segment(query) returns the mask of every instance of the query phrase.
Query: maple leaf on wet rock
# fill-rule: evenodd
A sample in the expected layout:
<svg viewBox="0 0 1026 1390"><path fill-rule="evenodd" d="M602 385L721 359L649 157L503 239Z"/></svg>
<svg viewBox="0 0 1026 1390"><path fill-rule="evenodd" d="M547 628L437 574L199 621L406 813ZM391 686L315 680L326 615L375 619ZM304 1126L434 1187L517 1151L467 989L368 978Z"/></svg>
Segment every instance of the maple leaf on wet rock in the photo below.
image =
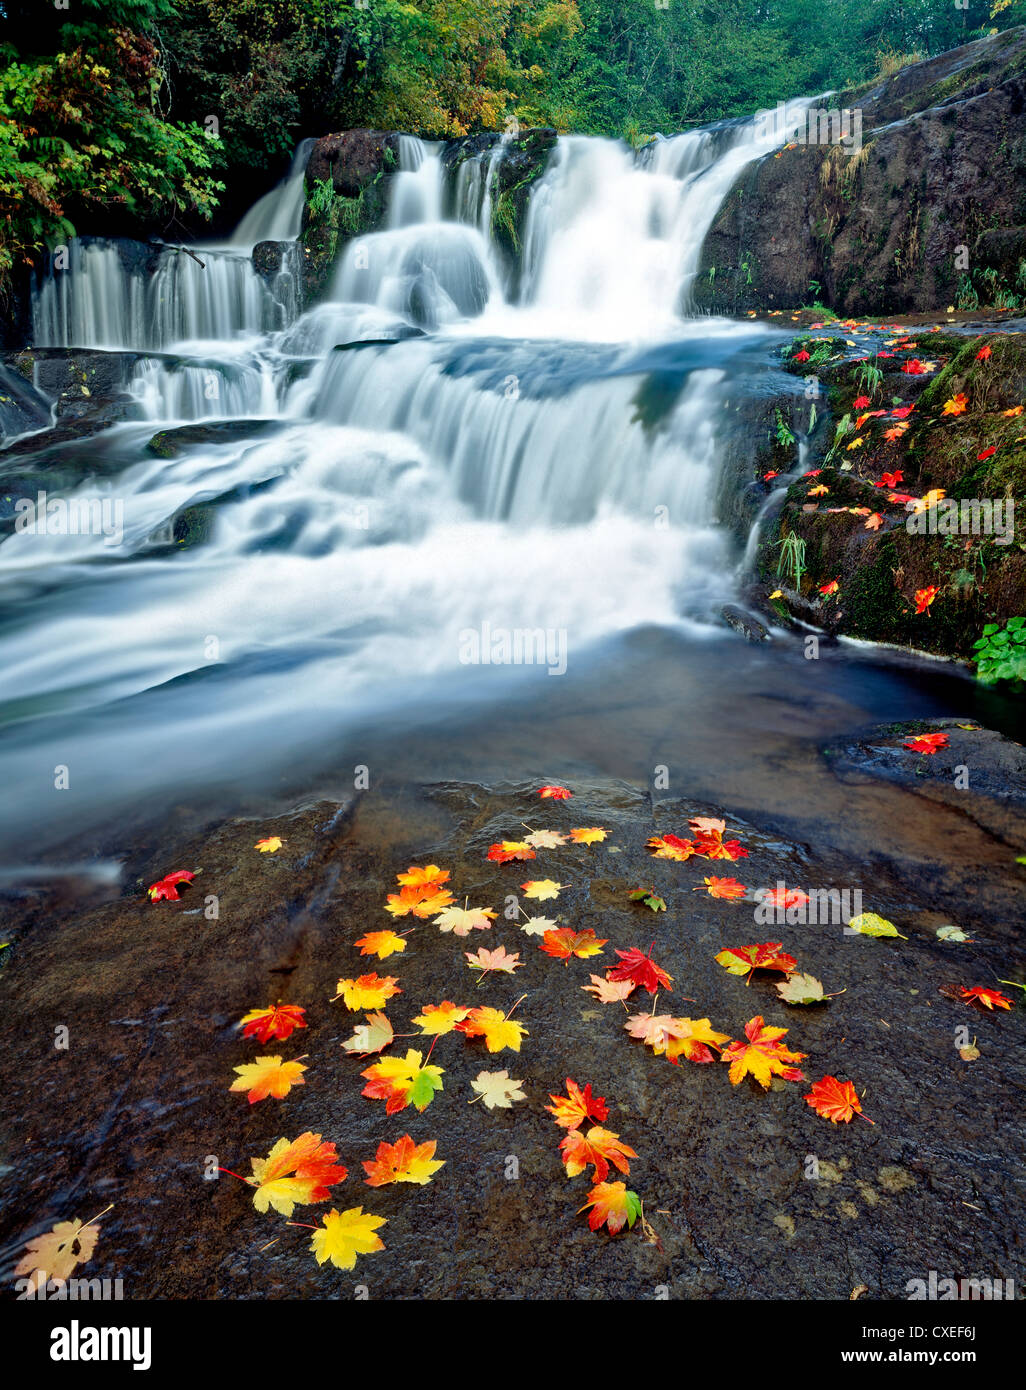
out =
<svg viewBox="0 0 1026 1390"><path fill-rule="evenodd" d="M361 955L374 955L381 959L385 959L392 954L405 951L407 943L403 937L390 930L370 932L355 940L354 945L358 948Z"/></svg>
<svg viewBox="0 0 1026 1390"><path fill-rule="evenodd" d="M642 887L631 890L628 894L628 898L632 901L640 902L655 912L666 911L666 902L661 896L657 895L654 886L646 888Z"/></svg>
<svg viewBox="0 0 1026 1390"><path fill-rule="evenodd" d="M457 1024L455 1028L469 1038L483 1037L489 1052L497 1052L507 1048L519 1052L522 1038L528 1035L528 1030L518 1023L511 1020L498 1009L482 1006L471 1010L468 1018Z"/></svg>
<svg viewBox="0 0 1026 1390"><path fill-rule="evenodd" d="M746 984L750 982L753 971L757 969L782 971L785 975L793 972L797 964L795 958L781 951L782 942L767 942L727 948L717 954L715 960L731 974L746 976Z"/></svg>
<svg viewBox="0 0 1026 1390"><path fill-rule="evenodd" d="M901 746L923 754L930 755L937 753L938 749L947 747L949 741L947 733L933 733L917 736L905 742Z"/></svg>
<svg viewBox="0 0 1026 1390"><path fill-rule="evenodd" d="M755 1016L745 1026L746 1042L734 1041L724 1050L722 1060L730 1064L729 1079L736 1086L747 1075L753 1076L764 1088L768 1088L773 1075L777 1075L786 1080L805 1080L803 1073L793 1064L804 1059L807 1054L791 1051L780 1042L789 1030L767 1026L762 1016Z"/></svg>
<svg viewBox="0 0 1026 1390"><path fill-rule="evenodd" d="M389 894L384 909L395 917L412 915L422 920L434 916L455 901L451 892L432 883L425 885L409 885L401 887L399 894Z"/></svg>
<svg viewBox="0 0 1026 1390"><path fill-rule="evenodd" d="M558 895L567 885L548 879L537 881L528 881L520 885L527 898L541 901L555 899Z"/></svg>
<svg viewBox="0 0 1026 1390"><path fill-rule="evenodd" d="M571 840L575 843L588 845L603 841L607 838L607 831L600 827L582 828L571 829L570 834Z"/></svg>
<svg viewBox="0 0 1026 1390"><path fill-rule="evenodd" d="M521 1087L523 1082L509 1077L508 1069L493 1072L482 1071L471 1083L473 1089L478 1093L477 1099L481 1100L488 1109L511 1109L514 1101L526 1100L526 1096Z"/></svg>
<svg viewBox="0 0 1026 1390"><path fill-rule="evenodd" d="M518 860L526 861L536 858L535 851L527 841L504 841L490 845L486 858L495 862L502 863Z"/></svg>
<svg viewBox="0 0 1026 1390"><path fill-rule="evenodd" d="M554 1118L557 1125L568 1130L577 1130L585 1120L593 1120L600 1123L608 1119L608 1110L604 1097L594 1097L590 1082L581 1087L571 1078L565 1078L566 1096L550 1094L550 1100L554 1103L544 1107Z"/></svg>
<svg viewBox="0 0 1026 1390"><path fill-rule="evenodd" d="M345 1180L348 1170L338 1162L334 1142L323 1142L320 1134L305 1132L294 1142L282 1137L272 1148L266 1158L251 1158L253 1177L244 1180L254 1188L253 1203L258 1212L266 1212L269 1207L289 1218L296 1205L320 1202L329 1198L331 1187Z"/></svg>
<svg viewBox="0 0 1026 1390"><path fill-rule="evenodd" d="M664 1055L676 1066L680 1056L698 1064L707 1064L716 1060L712 1049L719 1051L730 1040L728 1034L722 1034L712 1029L708 1018L695 1020L684 1017L658 1016L640 1013L632 1016L624 1026L631 1036L651 1047L656 1056Z"/></svg>
<svg viewBox="0 0 1026 1390"><path fill-rule="evenodd" d="M305 1020L305 1009L301 1006L277 1004L266 1008L257 1008L249 1011L240 1022L244 1037L255 1037L261 1044L265 1044L273 1037L283 1041L288 1039L296 1028L307 1028Z"/></svg>
<svg viewBox="0 0 1026 1390"><path fill-rule="evenodd" d="M180 897L179 888L189 886L196 876L194 871L181 870L170 873L160 880L150 885L147 891L149 898L155 902L163 900L170 901L177 901Z"/></svg>
<svg viewBox="0 0 1026 1390"><path fill-rule="evenodd" d="M610 969L607 973L608 980L615 981L629 980L653 994L661 988L671 990L673 978L649 956L638 948L631 948L625 951L616 948L616 954L621 958L620 964Z"/></svg>
<svg viewBox="0 0 1026 1390"><path fill-rule="evenodd" d="M980 987L968 988L958 985L940 987L940 992L951 998L978 1008L983 1011L992 1011L996 1009L1011 1010L1013 1001L1001 991L992 988Z"/></svg>
<svg viewBox="0 0 1026 1390"><path fill-rule="evenodd" d="M406 872L395 875L400 886L419 887L427 887L446 883L450 877L450 872L442 869L436 865L430 864L424 867L410 865Z"/></svg>
<svg viewBox="0 0 1026 1390"><path fill-rule="evenodd" d="M570 1130L561 1142L560 1147L568 1177L576 1177L590 1165L594 1168L593 1178L594 1182L603 1182L608 1176L611 1164L624 1174L629 1174L629 1158L637 1156L636 1151L621 1143L618 1134L595 1125L585 1135L581 1129Z"/></svg>
<svg viewBox="0 0 1026 1390"><path fill-rule="evenodd" d="M367 1213L359 1206L340 1213L334 1208L322 1218L323 1224L313 1234L310 1248L320 1265L329 1260L335 1267L345 1270L354 1269L358 1255L372 1253L385 1248L383 1241L375 1233L388 1219Z"/></svg>
<svg viewBox="0 0 1026 1390"><path fill-rule="evenodd" d="M557 921L543 916L533 916L520 922L520 930L530 936L543 936L550 931L557 929Z"/></svg>
<svg viewBox="0 0 1026 1390"><path fill-rule="evenodd" d="M347 1009L354 1011L382 1008L388 1000L401 993L397 977L380 977L374 971L356 978L345 978L338 981L335 999L342 998Z"/></svg>
<svg viewBox="0 0 1026 1390"><path fill-rule="evenodd" d="M367 1173L366 1184L375 1187L401 1182L424 1185L430 1182L434 1174L446 1161L434 1159L437 1141L426 1141L417 1145L407 1133L394 1144L383 1142L379 1144L374 1161L363 1160L362 1165Z"/></svg>
<svg viewBox="0 0 1026 1390"><path fill-rule="evenodd" d="M622 1182L599 1182L589 1191L589 1200L580 1208L580 1212L590 1209L588 1223L592 1230L598 1230L605 1224L610 1233L615 1235L626 1225L631 1229L642 1210L640 1198Z"/></svg>
<svg viewBox="0 0 1026 1390"><path fill-rule="evenodd" d="M279 836L271 836L259 840L253 847L261 853L274 853L281 848L284 842Z"/></svg>
<svg viewBox="0 0 1026 1390"><path fill-rule="evenodd" d="M254 1062L235 1067L238 1077L229 1088L233 1092L248 1092L249 1103L253 1104L271 1096L281 1100L288 1094L292 1086L304 1084L302 1074L307 1068L301 1061L285 1062L280 1055L257 1057Z"/></svg>
<svg viewBox="0 0 1026 1390"><path fill-rule="evenodd" d="M413 1018L412 1022L418 1026L425 1035L442 1035L455 1030L456 1026L466 1018L471 1012L470 1008L458 1006L448 1000L443 1000L439 1005L426 1005L421 1013Z"/></svg>
<svg viewBox="0 0 1026 1390"><path fill-rule="evenodd" d="M464 952L471 969L481 971L483 976L493 971L511 974L523 965L519 957L519 953L509 954L503 945L491 950L481 947L476 953Z"/></svg>
<svg viewBox="0 0 1026 1390"><path fill-rule="evenodd" d="M566 787L549 785L538 788L538 795L543 799L547 799L566 800L572 798L572 793Z"/></svg>
<svg viewBox="0 0 1026 1390"><path fill-rule="evenodd" d="M395 1114L411 1104L421 1112L429 1105L436 1091L444 1089L441 1079L444 1070L437 1066L423 1063L422 1053L410 1048L403 1059L397 1056L385 1057L361 1073L368 1081L361 1094L369 1098L386 1100L386 1114Z"/></svg>
<svg viewBox="0 0 1026 1390"><path fill-rule="evenodd" d="M661 858L679 862L686 862L694 853L694 846L692 841L672 834L667 834L663 836L652 837L647 842L647 846L656 858Z"/></svg>
<svg viewBox="0 0 1026 1390"><path fill-rule="evenodd" d="M86 1224L77 1218L69 1221L57 1222L51 1230L26 1242L25 1253L13 1271L15 1276L28 1276L31 1281L30 1293L37 1294L51 1279L62 1284L70 1277L77 1266L90 1261L101 1229L95 1218Z"/></svg>
<svg viewBox="0 0 1026 1390"><path fill-rule="evenodd" d="M605 1003L624 1002L636 988L635 982L631 979L614 981L592 974L590 978L591 984L580 986L583 990L594 995L598 1002Z"/></svg>
<svg viewBox="0 0 1026 1390"><path fill-rule="evenodd" d="M568 927L546 932L538 947L549 955L569 963L570 957L589 958L602 953L602 947L606 944L608 939L599 938L591 928L577 933Z"/></svg>
<svg viewBox="0 0 1026 1390"><path fill-rule="evenodd" d="M875 1123L869 1117L862 1114L861 1104L853 1084L849 1081L840 1081L834 1076L826 1075L819 1081L812 1084L810 1092L805 1096L806 1103L823 1117L834 1123L847 1123L857 1114L869 1123Z"/></svg>
<svg viewBox="0 0 1026 1390"><path fill-rule="evenodd" d="M524 843L536 849L542 848L546 849L559 847L567 843L567 836L560 832L552 830L540 830L531 832L524 839Z"/></svg>
<svg viewBox="0 0 1026 1390"><path fill-rule="evenodd" d="M352 1037L342 1043L343 1049L355 1055L368 1055L380 1052L393 1041L394 1035L392 1027L385 1014L378 1012L368 1013L366 1023L356 1026Z"/></svg>
<svg viewBox="0 0 1026 1390"><path fill-rule="evenodd" d="M450 932L459 937L465 937L473 930L482 930L489 929L497 914L494 910L482 908L462 908L455 906L445 909L434 921L434 924L443 932Z"/></svg>
<svg viewBox="0 0 1026 1390"><path fill-rule="evenodd" d="M731 877L706 876L703 881L703 885L696 886L692 891L707 891L711 897L727 900L737 900L745 897L747 890L739 881Z"/></svg>

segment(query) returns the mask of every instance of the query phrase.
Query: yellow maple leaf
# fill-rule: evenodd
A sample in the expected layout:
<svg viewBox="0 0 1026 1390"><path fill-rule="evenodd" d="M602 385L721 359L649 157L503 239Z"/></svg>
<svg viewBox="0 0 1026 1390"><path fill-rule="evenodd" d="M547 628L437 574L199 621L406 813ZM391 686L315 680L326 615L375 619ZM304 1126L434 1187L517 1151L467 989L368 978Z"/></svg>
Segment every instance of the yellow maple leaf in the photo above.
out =
<svg viewBox="0 0 1026 1390"><path fill-rule="evenodd" d="M468 1018L458 1026L458 1030L463 1032L467 1037L484 1037L488 1052L497 1052L507 1048L519 1052L522 1038L528 1035L527 1029L508 1019L499 1009L483 1006L472 1010Z"/></svg>
<svg viewBox="0 0 1026 1390"><path fill-rule="evenodd" d="M528 881L519 886L524 890L526 898L542 900L553 899L557 897L560 891L567 886L550 879L536 881Z"/></svg>
<svg viewBox="0 0 1026 1390"><path fill-rule="evenodd" d="M253 847L262 853L273 853L282 847L284 842L279 836L273 836L259 840Z"/></svg>
<svg viewBox="0 0 1026 1390"><path fill-rule="evenodd" d="M386 1218L363 1212L362 1205L339 1213L335 1208L322 1217L323 1227L314 1232L310 1248L320 1265L329 1259L335 1267L345 1270L354 1269L357 1255L373 1253L385 1248L383 1241L374 1233L387 1222Z"/></svg>
<svg viewBox="0 0 1026 1390"><path fill-rule="evenodd" d="M336 998L341 997L349 1011L374 1010L382 1008L389 999L402 992L398 985L398 977L380 977L374 972L353 979L347 978L338 980Z"/></svg>
<svg viewBox="0 0 1026 1390"><path fill-rule="evenodd" d="M439 1005L425 1005L423 1012L412 1019L425 1035L433 1034L438 1035L445 1034L453 1031L458 1023L462 1022L470 1013L470 1008L455 1005L452 1001L444 1000Z"/></svg>
<svg viewBox="0 0 1026 1390"><path fill-rule="evenodd" d="M231 1092L248 1092L248 1100L251 1105L270 1096L281 1099L287 1095L293 1085L304 1084L302 1074L308 1068L300 1061L284 1062L281 1055L258 1057L254 1062L234 1067L239 1077L230 1087Z"/></svg>
<svg viewBox="0 0 1026 1390"><path fill-rule="evenodd" d="M608 837L605 829L597 827L571 829L570 834L573 843L588 844L603 841Z"/></svg>
<svg viewBox="0 0 1026 1390"><path fill-rule="evenodd" d="M50 1231L28 1241L25 1246L25 1253L13 1271L16 1276L30 1276L32 1281L30 1292L36 1293L51 1280L61 1283L67 1280L78 1265L87 1262L92 1256L100 1230L95 1220L85 1225L78 1218L56 1223Z"/></svg>

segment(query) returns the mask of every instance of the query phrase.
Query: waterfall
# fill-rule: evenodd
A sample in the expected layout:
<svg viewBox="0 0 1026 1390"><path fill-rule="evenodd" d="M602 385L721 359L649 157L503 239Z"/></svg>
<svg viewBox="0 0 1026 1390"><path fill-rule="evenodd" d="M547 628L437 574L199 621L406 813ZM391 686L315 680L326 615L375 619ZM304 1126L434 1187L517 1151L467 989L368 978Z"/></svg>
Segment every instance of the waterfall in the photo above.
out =
<svg viewBox="0 0 1026 1390"><path fill-rule="evenodd" d="M0 591L9 601L0 622L10 700L0 711L26 767L74 761L82 801L59 799L62 816L92 800L114 802L130 768L137 790L217 782L227 766L272 765L303 741L336 743L352 721L467 685L459 634L483 626L564 632L573 663L617 634L652 625L702 636L732 588L733 548L717 518L720 420L737 379L767 358L774 332L763 325L687 316L689 287L705 233L738 169L769 148L751 123L738 122L661 141L639 153L614 140L563 137L530 194L520 295L507 297L489 223L493 181L511 142L494 141L447 176L443 147L403 136L384 229L350 240L339 254L328 300L297 315L252 267L251 240L298 229L304 145L283 183L249 210L228 244L182 248L74 241L66 270L50 266L34 296L35 343L149 352L134 369L135 421L105 433L103 473L68 492L68 505L117 504L119 533L15 531L0 541ZM154 429L213 419L274 423L196 436L159 459L144 447ZM23 728L28 709L47 713Z"/></svg>
<svg viewBox="0 0 1026 1390"><path fill-rule="evenodd" d="M239 223L231 239L231 245L249 248L262 241L295 241L301 233L304 204L304 182L306 169L315 140L305 138L297 147L289 170L284 180L255 203Z"/></svg>

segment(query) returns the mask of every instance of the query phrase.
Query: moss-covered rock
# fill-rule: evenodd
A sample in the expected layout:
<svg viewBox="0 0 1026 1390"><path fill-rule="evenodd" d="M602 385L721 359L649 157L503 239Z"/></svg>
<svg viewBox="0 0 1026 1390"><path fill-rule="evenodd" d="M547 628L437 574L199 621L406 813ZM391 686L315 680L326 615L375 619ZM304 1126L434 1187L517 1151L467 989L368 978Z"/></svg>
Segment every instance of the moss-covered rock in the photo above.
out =
<svg viewBox="0 0 1026 1390"><path fill-rule="evenodd" d="M887 358L874 357L883 374L874 386L867 376L866 361L842 360L820 368L831 424L807 474L792 483L776 523L763 537L757 564L761 585L785 588L785 607L828 631L968 659L983 626L1026 612L1026 409L1026 335L994 333L968 338L945 332L925 333L893 343ZM803 557L801 577L784 566L782 583L778 577L784 539ZM919 373L902 369L918 362L936 364ZM836 581L836 593L821 592Z"/></svg>

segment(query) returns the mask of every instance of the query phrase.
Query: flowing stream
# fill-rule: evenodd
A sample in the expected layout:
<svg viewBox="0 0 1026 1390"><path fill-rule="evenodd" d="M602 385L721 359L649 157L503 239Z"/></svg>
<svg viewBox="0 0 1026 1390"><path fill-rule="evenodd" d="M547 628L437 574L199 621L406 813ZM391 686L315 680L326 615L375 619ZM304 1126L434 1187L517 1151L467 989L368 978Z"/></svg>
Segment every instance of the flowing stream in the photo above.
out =
<svg viewBox="0 0 1026 1390"><path fill-rule="evenodd" d="M565 672L591 711L590 757L600 761L616 743L615 719L594 713L606 663L630 660L629 633L672 633L676 661L715 682L724 650L741 645L716 622L741 556L717 515L724 399L739 380L766 370L780 335L765 326L690 316L691 288L705 234L739 169L771 148L753 123L735 122L661 141L638 155L616 141L563 137L530 198L520 290L513 298L490 232L490 177L501 146L465 162L448 183L439 147L403 136L386 228L349 243L338 258L329 300L301 314L296 307L306 141L285 181L253 207L227 244L156 248L142 267L116 242L73 243L70 267L43 280L34 302L34 345L137 351L131 383L134 419L79 447L87 482L65 494L70 502L107 504L119 534L49 534L44 526L9 535L0 546L4 664L0 697L0 754L24 795L4 811L6 839L21 853L62 840L95 816L170 805L248 783L312 785L310 770L365 764L358 730L407 729L472 704L483 722L528 679L535 705ZM157 458L145 445L159 428L247 421ZM261 278L251 260L252 245L267 239L287 242L277 279ZM203 515L202 539L184 545L173 524L184 515Z"/></svg>

